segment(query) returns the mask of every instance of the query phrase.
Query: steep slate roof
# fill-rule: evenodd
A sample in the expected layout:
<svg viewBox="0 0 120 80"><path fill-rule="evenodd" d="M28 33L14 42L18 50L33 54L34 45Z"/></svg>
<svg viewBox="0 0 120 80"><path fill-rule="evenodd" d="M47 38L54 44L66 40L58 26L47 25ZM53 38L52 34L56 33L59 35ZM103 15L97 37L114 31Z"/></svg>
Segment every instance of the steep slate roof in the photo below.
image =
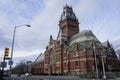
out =
<svg viewBox="0 0 120 80"><path fill-rule="evenodd" d="M44 54L41 53L36 59L34 62L36 63L44 61Z"/></svg>
<svg viewBox="0 0 120 80"><path fill-rule="evenodd" d="M105 47L111 47L111 45L108 40L104 42L101 44Z"/></svg>
<svg viewBox="0 0 120 80"><path fill-rule="evenodd" d="M82 31L77 34L76 34L70 38L70 46L76 42L76 43L80 43L80 45L85 46L87 45L87 47L90 46L93 41L96 43L98 47L102 47L102 44L101 43L92 32L91 30L86 30Z"/></svg>

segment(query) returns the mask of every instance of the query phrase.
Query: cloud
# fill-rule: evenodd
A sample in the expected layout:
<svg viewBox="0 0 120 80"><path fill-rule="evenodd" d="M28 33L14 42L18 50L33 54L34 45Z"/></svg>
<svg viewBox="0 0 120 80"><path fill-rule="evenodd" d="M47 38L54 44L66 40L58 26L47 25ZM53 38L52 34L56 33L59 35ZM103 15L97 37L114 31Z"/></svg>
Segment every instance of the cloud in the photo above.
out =
<svg viewBox="0 0 120 80"><path fill-rule="evenodd" d="M120 39L119 34L119 30L120 30L119 26L120 20L120 6L118 0L105 0L107 1L101 0L64 0L66 1L60 0L51 0L53 1L47 0L35 0L37 1L31 0L12 0L14 1L6 0L0 0L1 5L0 6L0 22L1 20L0 27L0 44L2 44L0 47L1 51L6 46L11 47L13 32L15 26L18 26L22 24L31 24L31 26L32 27L28 28L25 26L24 26L17 28L16 32L15 43L15 49L14 47L15 52L15 56L20 55L22 56L21 53L24 53L25 55L34 53L33 50L44 50L47 45L48 44L50 35L53 35L53 37L55 40L58 33L59 26L58 26L61 13L62 13L63 7L66 3L67 1L67 4L72 5L74 11L80 23L79 25L81 30L89 29L93 31L100 41L104 41L108 39L111 40Z"/></svg>
<svg viewBox="0 0 120 80"><path fill-rule="evenodd" d="M56 40L56 36L58 31L59 26L58 28L59 17L60 19L59 15L60 16L62 10L62 6L61 9L59 5L58 6L59 1L54 0L56 1L52 2L48 0L48 1L45 2L45 9L41 11L36 15L34 17L32 21L31 22L31 26L33 26L29 29L25 29L21 31L19 31L18 35L22 37L19 37L17 41L21 42L19 43L24 43L24 44L29 46L27 47L35 47L33 48L32 49L40 47L38 48L42 49L45 48L49 40L49 36L52 34ZM57 6L59 7L54 7ZM61 10L59 10L60 8ZM20 39L21 38L23 39ZM31 44L28 44L29 43ZM30 46L31 45L33 46Z"/></svg>
<svg viewBox="0 0 120 80"><path fill-rule="evenodd" d="M6 47L10 45L10 36L7 34L11 34L8 32L12 30L9 28L9 23L10 23L8 19L7 20L8 17L6 13L2 11L0 11L0 22L1 20L0 25L0 49L4 49L2 48Z"/></svg>
<svg viewBox="0 0 120 80"><path fill-rule="evenodd" d="M97 36L100 41L104 41L108 39L114 41L112 40L120 39L120 37L118 37L120 28L118 27L120 22L120 10L119 6L120 8L119 2L118 0L112 1L114 0L105 0L107 1L99 0L81 0L81 2L79 3L80 4L75 6L75 10L77 14L76 15L78 16L80 23L80 30L82 30L89 29L93 31L96 36Z"/></svg>
<svg viewBox="0 0 120 80"><path fill-rule="evenodd" d="M15 50L13 54L13 57L19 57L17 56L22 57L31 55L43 53L44 52L44 48L43 50L41 49L42 50L38 49L34 49L36 50L31 50L27 51L23 50L25 51L19 50Z"/></svg>
<svg viewBox="0 0 120 80"><path fill-rule="evenodd" d="M1 37L0 35L0 50L4 50L4 47L8 47L11 48L12 43L13 31L15 26L18 26L22 24L29 24L34 15L38 12L38 7L40 8L42 5L39 6L38 3L32 0L29 0L29 3L21 0L22 1L12 0L13 1L7 0L0 0L1 5L0 6L0 22L1 20L0 27L0 31L1 29L0 33ZM15 44L15 49L17 47L18 50L22 50L20 48L22 46L22 49L26 50L25 47L26 49L26 45L23 45L24 43L23 44L24 41L21 42L23 43L20 43L19 42L17 38L19 37L19 34L25 33L22 30L23 29L23 30L26 29L27 32L27 29L25 28L20 27L22 28L17 29L16 32ZM21 31L23 33L19 33L19 29L21 29ZM32 3L34 6L34 7L30 4ZM17 45L21 45L20 47L18 46L16 46ZM22 39L23 38L19 39L22 40ZM41 1L42 3L42 0Z"/></svg>

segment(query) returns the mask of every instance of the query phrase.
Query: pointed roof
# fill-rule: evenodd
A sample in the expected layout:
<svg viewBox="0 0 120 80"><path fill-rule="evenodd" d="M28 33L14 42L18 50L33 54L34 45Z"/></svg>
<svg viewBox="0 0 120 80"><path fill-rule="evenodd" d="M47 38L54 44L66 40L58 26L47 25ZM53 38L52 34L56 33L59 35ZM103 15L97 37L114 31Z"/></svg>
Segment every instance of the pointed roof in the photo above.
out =
<svg viewBox="0 0 120 80"><path fill-rule="evenodd" d="M53 40L52 35L50 35L50 41Z"/></svg>
<svg viewBox="0 0 120 80"><path fill-rule="evenodd" d="M60 29L58 34L57 39L58 40L60 41L62 39L66 40L67 39L67 35Z"/></svg>
<svg viewBox="0 0 120 80"><path fill-rule="evenodd" d="M70 19L77 20L77 19L74 12L73 11L72 6L70 6L66 4L67 5L63 8L63 12L60 19L60 22L64 20L69 18Z"/></svg>
<svg viewBox="0 0 120 80"><path fill-rule="evenodd" d="M107 47L111 47L111 45L108 39L107 41Z"/></svg>
<svg viewBox="0 0 120 80"><path fill-rule="evenodd" d="M35 62L35 63L44 61L44 54L40 53L40 54L36 59L34 62Z"/></svg>
<svg viewBox="0 0 120 80"><path fill-rule="evenodd" d="M74 44L75 42L80 43L90 42L94 41L96 44L96 42L100 43L100 42L97 38L92 32L93 31L87 30L83 30L85 31L82 31L77 34L76 34L70 38L70 45Z"/></svg>
<svg viewBox="0 0 120 80"><path fill-rule="evenodd" d="M105 47L109 47L110 49L111 46L109 42L109 40L106 41L101 44Z"/></svg>
<svg viewBox="0 0 120 80"><path fill-rule="evenodd" d="M102 48L103 47L101 43L97 38L92 32L91 30L85 30L83 31L82 31L77 34L76 34L71 37L70 37L69 41L70 39L69 45L72 46L73 44L77 43L80 45L78 46L82 46L78 48L82 49L85 48L92 48L93 44L95 46L93 47Z"/></svg>

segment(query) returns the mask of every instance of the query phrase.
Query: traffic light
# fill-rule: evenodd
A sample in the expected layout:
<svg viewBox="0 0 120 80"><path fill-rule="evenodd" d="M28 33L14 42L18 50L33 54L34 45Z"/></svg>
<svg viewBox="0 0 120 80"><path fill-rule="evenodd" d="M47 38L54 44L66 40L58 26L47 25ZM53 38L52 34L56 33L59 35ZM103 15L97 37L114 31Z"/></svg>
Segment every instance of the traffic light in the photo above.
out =
<svg viewBox="0 0 120 80"><path fill-rule="evenodd" d="M7 57L9 54L9 48L6 47L4 51L4 57Z"/></svg>
<svg viewBox="0 0 120 80"><path fill-rule="evenodd" d="M78 50L78 44L76 42L74 45L74 51Z"/></svg>

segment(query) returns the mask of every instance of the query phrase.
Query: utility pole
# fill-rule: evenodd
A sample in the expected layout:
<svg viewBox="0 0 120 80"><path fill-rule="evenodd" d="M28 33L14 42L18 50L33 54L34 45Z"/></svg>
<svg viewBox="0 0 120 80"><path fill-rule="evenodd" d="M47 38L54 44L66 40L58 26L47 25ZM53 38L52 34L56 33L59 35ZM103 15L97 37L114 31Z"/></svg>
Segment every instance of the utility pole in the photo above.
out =
<svg viewBox="0 0 120 80"><path fill-rule="evenodd" d="M103 60L104 56L101 52L102 57L100 58L102 58L102 62L103 72L103 79L106 79L105 70L104 61Z"/></svg>
<svg viewBox="0 0 120 80"><path fill-rule="evenodd" d="M105 58L107 56L101 53L101 57L100 55L102 61L102 65L103 71L103 79L106 79L105 71L104 62L103 58Z"/></svg>
<svg viewBox="0 0 120 80"><path fill-rule="evenodd" d="M96 49L94 49L94 55L95 61L95 65L96 69L95 67L96 71L96 77L98 78L99 77L98 74L98 69L97 64L96 53Z"/></svg>
<svg viewBox="0 0 120 80"><path fill-rule="evenodd" d="M92 43L92 47L94 51L94 59L95 63L96 75L97 79L99 77L98 72L97 60L96 53L96 45L94 41Z"/></svg>

